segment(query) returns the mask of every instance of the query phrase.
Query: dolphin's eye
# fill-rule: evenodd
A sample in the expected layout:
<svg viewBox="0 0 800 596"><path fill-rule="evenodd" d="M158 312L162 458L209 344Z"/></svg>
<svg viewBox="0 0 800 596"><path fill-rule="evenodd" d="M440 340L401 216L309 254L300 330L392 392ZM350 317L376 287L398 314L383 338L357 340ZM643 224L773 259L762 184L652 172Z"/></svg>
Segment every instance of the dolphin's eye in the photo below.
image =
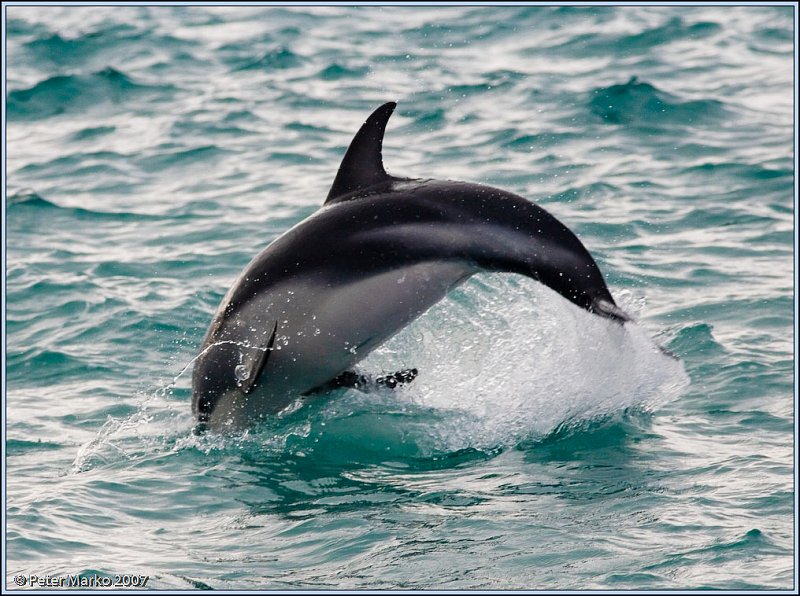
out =
<svg viewBox="0 0 800 596"><path fill-rule="evenodd" d="M199 400L198 403L198 421L202 423L207 423L209 419L210 415L213 410L213 403L211 399L206 397Z"/></svg>

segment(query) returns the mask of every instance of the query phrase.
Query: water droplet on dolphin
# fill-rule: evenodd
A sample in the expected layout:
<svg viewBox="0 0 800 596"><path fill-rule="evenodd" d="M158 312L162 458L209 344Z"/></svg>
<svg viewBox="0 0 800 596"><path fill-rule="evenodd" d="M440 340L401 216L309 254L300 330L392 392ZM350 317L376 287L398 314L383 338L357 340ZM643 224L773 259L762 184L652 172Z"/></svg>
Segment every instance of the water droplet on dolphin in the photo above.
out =
<svg viewBox="0 0 800 596"><path fill-rule="evenodd" d="M237 381L237 385L241 387L242 383L248 379L250 375L248 368L244 364L240 364L235 367L234 371L234 375Z"/></svg>

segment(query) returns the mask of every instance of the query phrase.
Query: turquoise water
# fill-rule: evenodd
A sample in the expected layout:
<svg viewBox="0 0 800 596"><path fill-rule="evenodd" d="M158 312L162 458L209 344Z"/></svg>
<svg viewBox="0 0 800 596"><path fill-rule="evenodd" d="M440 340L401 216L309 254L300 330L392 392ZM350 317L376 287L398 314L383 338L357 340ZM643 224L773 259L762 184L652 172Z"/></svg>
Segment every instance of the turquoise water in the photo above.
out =
<svg viewBox="0 0 800 596"><path fill-rule="evenodd" d="M793 109L794 16L792 7L228 7L11 7L7 11L7 586L19 576L147 575L149 588L330 589L790 589L794 586ZM390 99L399 101L383 146L387 170L397 175L466 180L498 186L537 201L572 228L597 259L618 302L639 320L624 329L584 313L527 278L478 275L361 363L365 373L419 367L419 379L395 392L336 391L239 436L193 435L190 408L191 361L221 297L248 261L274 238L321 206L350 137L373 108ZM660 354L656 344L677 354L679 362Z"/></svg>

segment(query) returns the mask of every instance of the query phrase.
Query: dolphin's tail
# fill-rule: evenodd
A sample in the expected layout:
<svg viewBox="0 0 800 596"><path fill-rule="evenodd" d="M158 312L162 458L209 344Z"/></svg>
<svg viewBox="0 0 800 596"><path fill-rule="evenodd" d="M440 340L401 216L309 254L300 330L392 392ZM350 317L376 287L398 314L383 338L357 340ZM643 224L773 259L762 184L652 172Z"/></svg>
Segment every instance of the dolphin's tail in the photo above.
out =
<svg viewBox="0 0 800 596"><path fill-rule="evenodd" d="M618 322L621 324L634 320L631 316L621 309L615 304L604 299L595 299L588 310L591 312Z"/></svg>

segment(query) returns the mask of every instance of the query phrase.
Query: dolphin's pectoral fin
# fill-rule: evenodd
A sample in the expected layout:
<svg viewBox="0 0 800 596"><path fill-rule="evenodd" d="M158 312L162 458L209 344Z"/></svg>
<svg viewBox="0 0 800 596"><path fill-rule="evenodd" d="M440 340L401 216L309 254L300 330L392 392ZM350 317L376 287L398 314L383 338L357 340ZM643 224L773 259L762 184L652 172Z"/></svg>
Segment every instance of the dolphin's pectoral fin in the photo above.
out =
<svg viewBox="0 0 800 596"><path fill-rule="evenodd" d="M275 321L272 331L267 341L261 345L248 347L242 349L242 360L240 364L235 367L234 373L236 377L238 386L243 395L247 395L252 391L266 364L273 349L278 325L277 321Z"/></svg>
<svg viewBox="0 0 800 596"><path fill-rule="evenodd" d="M324 393L342 388L353 388L360 389L366 386L369 382L368 378L364 375L359 374L353 371L344 371L331 380L303 393L304 396Z"/></svg>
<svg viewBox="0 0 800 596"><path fill-rule="evenodd" d="M388 102L375 110L364 123L354 137L343 159L325 202L326 205L354 192L393 179L385 171L382 158L382 143L387 123L396 106L396 102Z"/></svg>
<svg viewBox="0 0 800 596"><path fill-rule="evenodd" d="M321 393L343 388L367 391L372 388L386 388L393 389L402 384L407 384L413 381L418 374L418 369L412 368L399 371L394 373L374 378L352 371L346 371L341 373L331 380L326 383L304 393L304 396Z"/></svg>
<svg viewBox="0 0 800 596"><path fill-rule="evenodd" d="M375 379L375 383L379 386L387 387L393 389L399 384L407 384L412 382L418 375L418 369L414 368L402 370L389 375L382 376Z"/></svg>

